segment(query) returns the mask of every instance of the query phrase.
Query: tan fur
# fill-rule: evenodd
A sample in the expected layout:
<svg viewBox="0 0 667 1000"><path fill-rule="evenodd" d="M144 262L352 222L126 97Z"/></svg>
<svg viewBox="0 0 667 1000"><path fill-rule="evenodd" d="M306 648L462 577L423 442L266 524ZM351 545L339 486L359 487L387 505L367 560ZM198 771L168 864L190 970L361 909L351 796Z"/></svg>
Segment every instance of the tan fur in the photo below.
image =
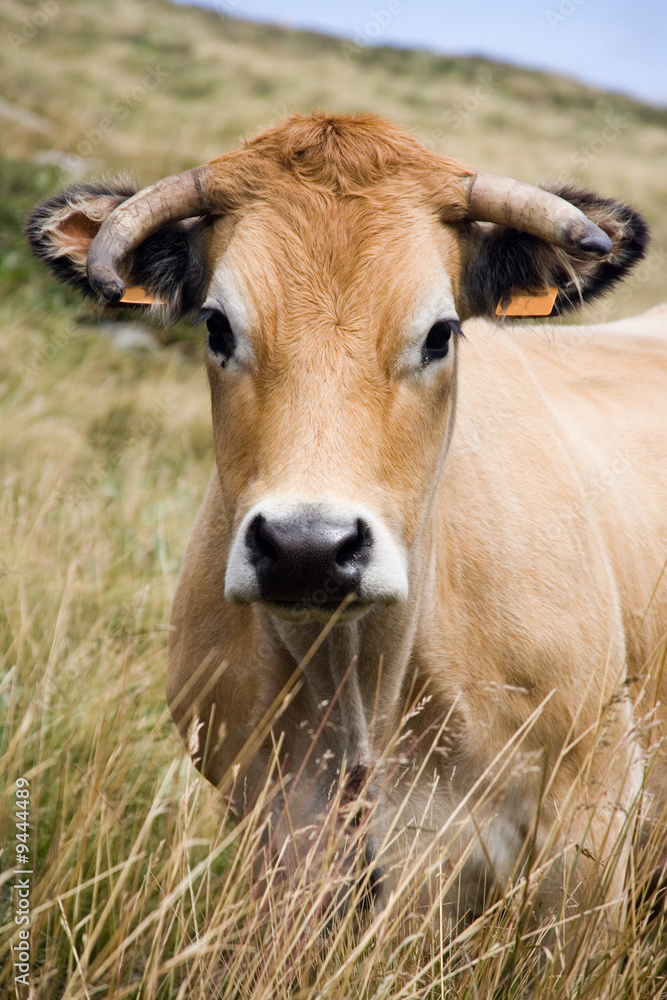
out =
<svg viewBox="0 0 667 1000"><path fill-rule="evenodd" d="M500 330L482 321L468 323L453 368L427 378L400 372L406 323L448 273L458 303L465 247L458 230L466 169L432 157L403 135L370 119L351 135L324 117L272 130L219 162L226 215L210 229L208 252L211 273L222 262L235 273L250 318L256 361L248 370L231 371L209 362L217 465L192 536L174 603L167 692L184 735L194 715L204 723L200 738L206 776L232 793L239 813L253 805L264 778L272 740L268 730L252 735L322 630L320 623L290 624L260 606L234 607L223 598L227 557L237 526L250 508L267 494L362 503L385 523L409 556L410 594L406 604L372 608L363 618L336 627L310 661L292 702L272 724L284 775L307 769L291 808L303 825L326 813L331 784L342 764L392 759L393 778L377 795L376 827L380 838L402 808L403 848L417 825L435 832L455 813L458 825L447 844L454 860L481 821L487 824L486 847L472 850L460 896L473 911L483 903L482 868L501 884L514 872L530 835L545 779L537 839L543 843L555 818L568 813L559 845L587 843L581 872L597 879L641 779L640 754L648 745L634 730L661 696L646 670L657 663L667 624L667 583L660 578L667 552L667 319L663 313L626 322L627 331L592 327L575 349L562 350L558 340L573 328ZM342 695L314 753L310 742L345 672L360 697ZM521 729L520 745L495 793L489 768ZM394 742L406 711L424 696L399 755ZM664 764L651 778L658 803L664 799ZM230 163L235 164L237 193L230 195ZM482 818L471 816L479 799L484 799Z"/></svg>
<svg viewBox="0 0 667 1000"><path fill-rule="evenodd" d="M391 123L372 115L337 116L315 113L309 116L294 115L246 142L243 149L224 154L209 163L207 198L225 212L246 206L249 198L275 200L279 194L288 201L297 188L316 210L319 195L324 191L349 197L369 197L375 185L400 178L402 183L408 182L417 196L438 206L444 221L459 221L467 216L467 182L475 172L458 161L432 153L418 141Z"/></svg>

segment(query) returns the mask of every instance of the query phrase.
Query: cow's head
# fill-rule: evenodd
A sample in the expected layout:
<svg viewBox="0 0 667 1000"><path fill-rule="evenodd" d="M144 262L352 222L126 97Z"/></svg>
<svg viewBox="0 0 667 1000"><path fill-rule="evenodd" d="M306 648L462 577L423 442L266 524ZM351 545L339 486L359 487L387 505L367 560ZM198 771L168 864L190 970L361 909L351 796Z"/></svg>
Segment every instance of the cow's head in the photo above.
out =
<svg viewBox="0 0 667 1000"><path fill-rule="evenodd" d="M230 542L225 595L232 602L261 602L277 615L298 620L327 617L348 593L357 598L345 614L355 616L374 604L404 601L410 592L411 555L439 475L452 425L461 322L472 316L491 316L513 288L556 287L555 313L563 313L609 289L644 254L648 235L643 219L626 206L572 189L551 192L495 175L477 174L459 163L431 153L410 136L375 117L293 117L204 166L166 179L136 193L124 186L90 184L71 187L35 210L26 228L33 248L61 277L113 304L122 299L126 283L143 286L169 318L197 310L208 329L207 364L211 387L217 463Z"/></svg>

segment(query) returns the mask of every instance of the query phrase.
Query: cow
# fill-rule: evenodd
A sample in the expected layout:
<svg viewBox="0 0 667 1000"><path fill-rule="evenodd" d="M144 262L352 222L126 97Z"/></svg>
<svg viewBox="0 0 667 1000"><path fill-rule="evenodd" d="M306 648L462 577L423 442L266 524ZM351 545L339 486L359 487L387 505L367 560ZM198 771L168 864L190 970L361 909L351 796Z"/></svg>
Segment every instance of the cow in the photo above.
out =
<svg viewBox="0 0 667 1000"><path fill-rule="evenodd" d="M288 875L304 863L318 828L345 833L360 823L364 898L380 909L397 886L407 857L454 873L444 898L455 922L477 916L535 858L552 857L558 874L544 880L540 898L549 907L564 866L576 856L576 900L603 882L614 899L621 895L638 795L648 830L666 803L662 669L667 625L667 312L663 306L631 320L580 328L508 320L513 304L549 297L551 315L561 316L609 291L645 256L648 226L633 208L568 185L553 190L474 170L428 150L416 138L374 115L293 115L218 158L138 191L123 182L75 184L35 209L26 226L31 247L60 278L111 306L122 301L128 286L141 286L167 321L195 312L207 329L206 364L211 390L215 467L191 537L172 607L167 690L171 711L198 767L241 818L265 801L268 818L256 877L260 885L271 857L280 856ZM431 876L421 891L427 901L438 888Z"/></svg>

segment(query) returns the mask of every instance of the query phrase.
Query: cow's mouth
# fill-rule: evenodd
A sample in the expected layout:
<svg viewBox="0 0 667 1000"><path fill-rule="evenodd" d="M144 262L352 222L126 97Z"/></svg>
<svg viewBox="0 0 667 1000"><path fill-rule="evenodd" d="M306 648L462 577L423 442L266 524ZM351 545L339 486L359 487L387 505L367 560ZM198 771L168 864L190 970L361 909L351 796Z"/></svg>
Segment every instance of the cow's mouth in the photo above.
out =
<svg viewBox="0 0 667 1000"><path fill-rule="evenodd" d="M353 595L348 595L345 600L327 601L319 603L294 601L274 600L263 600L262 604L272 613L285 620L300 623L315 621L329 623L334 615L336 619L335 624L344 624L359 618L366 614L372 606L371 602L363 601Z"/></svg>

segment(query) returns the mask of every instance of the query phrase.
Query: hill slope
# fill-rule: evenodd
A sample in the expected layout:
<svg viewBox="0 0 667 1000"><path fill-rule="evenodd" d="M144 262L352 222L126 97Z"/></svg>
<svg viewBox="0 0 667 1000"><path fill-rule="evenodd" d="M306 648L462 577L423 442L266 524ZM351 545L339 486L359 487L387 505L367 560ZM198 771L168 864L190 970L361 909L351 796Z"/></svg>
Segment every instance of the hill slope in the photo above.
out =
<svg viewBox="0 0 667 1000"><path fill-rule="evenodd" d="M343 111L372 110L413 128L432 148L467 161L477 168L509 174L530 181L563 176L628 200L646 213L654 228L657 254L615 308L605 308L604 315L629 312L661 301L667 226L667 184L664 167L667 150L667 111L585 87L569 79L474 58L448 58L415 51L361 47L326 36L239 21L208 11L157 0L54 4L50 16L17 0L5 0L1 14L6 52L0 79L3 101L0 105L5 153L12 158L59 162L91 173L126 167L145 181L207 159L238 144L239 138L288 112L319 107Z"/></svg>

